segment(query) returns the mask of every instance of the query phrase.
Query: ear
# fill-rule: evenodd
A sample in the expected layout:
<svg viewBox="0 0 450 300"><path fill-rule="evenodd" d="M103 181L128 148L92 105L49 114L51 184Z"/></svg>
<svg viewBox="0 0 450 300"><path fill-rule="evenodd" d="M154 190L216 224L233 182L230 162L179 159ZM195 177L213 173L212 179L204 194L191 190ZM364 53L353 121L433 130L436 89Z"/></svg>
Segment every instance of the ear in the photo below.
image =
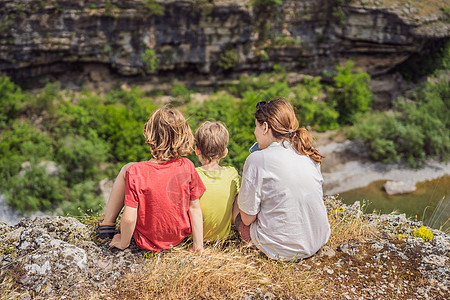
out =
<svg viewBox="0 0 450 300"><path fill-rule="evenodd" d="M265 122L263 124L263 134L267 134L268 133L270 129L268 124L269 123Z"/></svg>
<svg viewBox="0 0 450 300"><path fill-rule="evenodd" d="M197 146L196 145L194 150L196 155L199 156L201 155L201 152Z"/></svg>
<svg viewBox="0 0 450 300"><path fill-rule="evenodd" d="M227 156L228 152L228 148L226 148L224 152L224 155L220 158L225 158Z"/></svg>

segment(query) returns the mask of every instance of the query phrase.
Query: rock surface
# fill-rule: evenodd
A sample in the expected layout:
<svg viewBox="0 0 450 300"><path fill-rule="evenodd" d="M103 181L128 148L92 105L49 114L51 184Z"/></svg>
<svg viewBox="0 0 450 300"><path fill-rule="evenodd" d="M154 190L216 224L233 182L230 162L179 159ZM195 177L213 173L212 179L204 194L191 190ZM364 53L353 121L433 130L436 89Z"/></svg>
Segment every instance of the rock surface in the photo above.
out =
<svg viewBox="0 0 450 300"><path fill-rule="evenodd" d="M422 226L421 222L410 220L403 215L362 215L358 202L351 206L344 205L334 197L325 197L325 203L329 210L339 208L343 217L359 215L370 222L381 226L380 237L364 242L344 242L334 249L325 246L312 258L299 262L300 266L308 269L312 267L321 269L324 276L336 283L335 288L322 291L332 299L346 297L359 299L382 298L448 298L450 291L450 262L449 258L450 236L437 230L430 230L434 235L433 239L427 242L413 234L415 228ZM13 227L0 222L0 238L2 250L0 257L1 276L13 273L18 286L17 295L28 297L59 298L63 297L77 298L89 291L94 298L103 293L108 293L114 290L118 279L127 273L139 270L140 265L146 253L133 245L125 251L112 250L107 246L97 246L91 236L91 229L71 217L44 217L46 218L24 219Z"/></svg>
<svg viewBox="0 0 450 300"><path fill-rule="evenodd" d="M145 1L137 0L130 1L38 0L17 1L1 0L0 8L0 70L17 79L36 78L41 75L55 74L59 76L72 71L84 72L88 81L97 82L105 79L112 71L122 75L132 75L164 73L182 74L193 73L222 76L226 73L268 70L278 61L289 70L301 70L307 73L316 73L350 58L354 60L357 66L373 75L385 73L408 58L411 54L419 52L430 42L450 37L450 25L445 11L422 15L416 13L417 9L411 6L384 5L381 1L351 1L349 5L337 5L338 1L294 0L284 0L278 10L262 11L254 7L251 1L229 1L215 0L213 5L205 1L183 0L157 1L164 9L164 15L159 15L146 8ZM231 65L221 66L226 51L231 51ZM148 68L145 60L158 61L156 68Z"/></svg>
<svg viewBox="0 0 450 300"><path fill-rule="evenodd" d="M395 195L408 193L412 192L416 190L416 187L414 183L409 183L402 181L387 181L384 185L383 187L388 195Z"/></svg>

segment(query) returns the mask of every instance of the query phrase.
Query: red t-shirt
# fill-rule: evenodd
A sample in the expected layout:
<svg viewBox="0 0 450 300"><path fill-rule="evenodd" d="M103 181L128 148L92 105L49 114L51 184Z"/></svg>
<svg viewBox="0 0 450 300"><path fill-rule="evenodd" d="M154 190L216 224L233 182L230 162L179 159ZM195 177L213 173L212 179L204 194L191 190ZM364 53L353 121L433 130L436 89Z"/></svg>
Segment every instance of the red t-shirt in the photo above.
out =
<svg viewBox="0 0 450 300"><path fill-rule="evenodd" d="M128 168L125 178L125 205L138 209L136 225L134 235L137 246L142 249L157 251L167 249L178 244L191 233L190 219L188 213L190 201L198 199L206 189L191 161L185 158L180 158L163 163L158 163L147 161L140 162L132 165Z"/></svg>

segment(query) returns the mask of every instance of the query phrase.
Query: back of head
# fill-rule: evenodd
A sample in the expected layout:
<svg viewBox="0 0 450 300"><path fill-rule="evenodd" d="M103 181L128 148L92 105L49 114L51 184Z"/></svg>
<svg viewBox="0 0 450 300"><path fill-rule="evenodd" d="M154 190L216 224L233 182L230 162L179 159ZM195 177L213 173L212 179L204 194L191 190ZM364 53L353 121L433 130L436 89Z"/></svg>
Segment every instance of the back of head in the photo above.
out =
<svg viewBox="0 0 450 300"><path fill-rule="evenodd" d="M164 106L153 113L149 118L144 126L143 133L147 143L150 147L152 157L160 161L168 161L187 155L193 151L193 137L192 132L185 118L178 110Z"/></svg>
<svg viewBox="0 0 450 300"><path fill-rule="evenodd" d="M195 142L201 153L203 157L209 162L213 159L222 158L226 154L226 150L229 139L229 134L226 128L222 123L218 122L211 122L207 121L200 125L200 126L195 133Z"/></svg>
<svg viewBox="0 0 450 300"><path fill-rule="evenodd" d="M267 122L272 131L274 137L283 141L289 141L297 152L301 154L308 155L315 163L320 163L323 157L313 146L313 139L307 129L303 128L299 128L299 123L297 118L295 115L293 106L286 100L278 98L279 99L274 99L268 102L262 101L257 106L257 110L255 113L256 120L261 124Z"/></svg>

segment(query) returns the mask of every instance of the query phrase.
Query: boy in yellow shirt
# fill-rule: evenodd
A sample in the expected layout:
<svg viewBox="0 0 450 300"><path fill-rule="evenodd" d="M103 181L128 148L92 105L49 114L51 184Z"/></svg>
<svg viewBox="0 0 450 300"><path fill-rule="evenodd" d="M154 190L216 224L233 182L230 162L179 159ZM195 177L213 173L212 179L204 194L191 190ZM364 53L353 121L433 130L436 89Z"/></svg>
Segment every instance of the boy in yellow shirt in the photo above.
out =
<svg viewBox="0 0 450 300"><path fill-rule="evenodd" d="M220 159L224 158L228 153L227 145L229 140L229 133L223 124L219 122L211 122L207 121L200 125L195 134L195 152L200 161L201 166L196 169L206 187L206 191L200 198L200 204L203 216L203 232L205 241L211 241L225 238L229 235L231 226L233 204L240 188L240 177L234 167L222 167L219 165Z"/></svg>

